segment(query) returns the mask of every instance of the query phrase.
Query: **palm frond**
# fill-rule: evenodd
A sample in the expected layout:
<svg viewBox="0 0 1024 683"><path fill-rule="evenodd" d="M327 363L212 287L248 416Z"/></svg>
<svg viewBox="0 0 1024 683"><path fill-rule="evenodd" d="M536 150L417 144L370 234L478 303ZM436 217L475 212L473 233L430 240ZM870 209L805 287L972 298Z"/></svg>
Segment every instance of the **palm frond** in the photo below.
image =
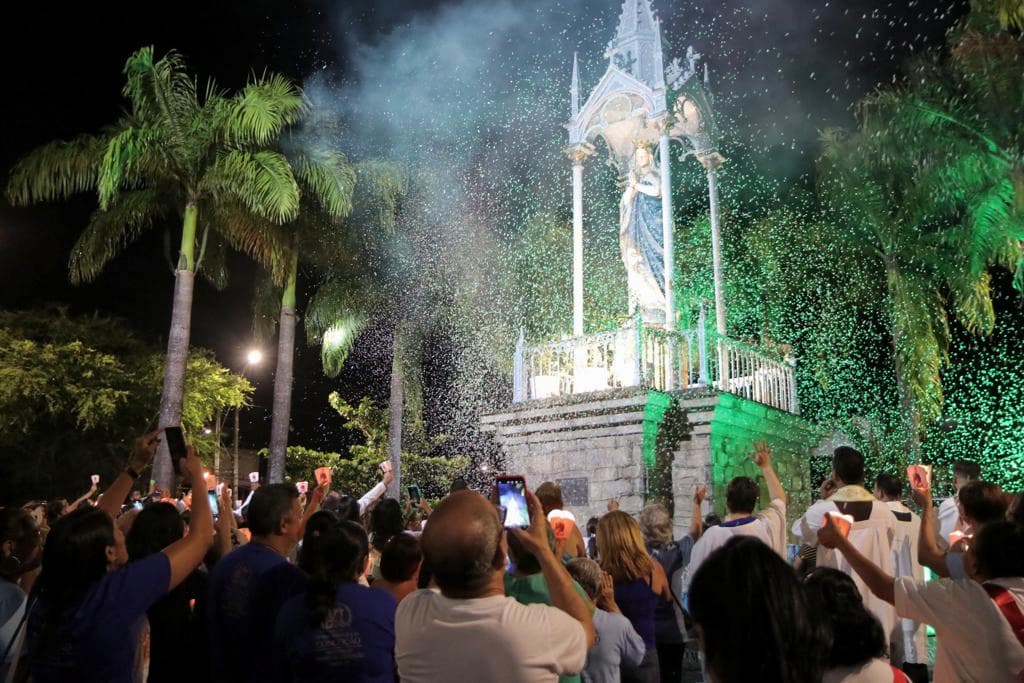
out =
<svg viewBox="0 0 1024 683"><path fill-rule="evenodd" d="M339 319L324 332L321 342L321 361L324 374L330 377L336 377L341 371L349 353L366 325L367 319L361 314L356 313L348 317Z"/></svg>
<svg viewBox="0 0 1024 683"><path fill-rule="evenodd" d="M936 292L910 274L889 272L890 311L895 353L898 360L897 366L903 368L903 378L914 406L914 416L918 428L937 419L941 413L943 403L942 370L948 362L949 329L946 315Z"/></svg>
<svg viewBox="0 0 1024 683"><path fill-rule="evenodd" d="M253 312L252 327L254 337L259 341L270 339L275 333L280 315L281 307L282 287L276 284L270 273L261 268L255 279L252 307Z"/></svg>
<svg viewBox="0 0 1024 683"><path fill-rule="evenodd" d="M95 189L99 173L100 161L107 141L101 136L83 135L68 141L54 141L36 148L18 162L11 171L6 190L6 196L12 205L19 206L65 198L78 193Z"/></svg>
<svg viewBox="0 0 1024 683"><path fill-rule="evenodd" d="M152 158L158 155L158 148L161 136L159 131L153 128L129 126L120 131L109 139L101 160L97 185L100 207L104 209L108 208L122 189L127 179L137 177L140 168L144 166L152 168L153 164Z"/></svg>
<svg viewBox="0 0 1024 683"><path fill-rule="evenodd" d="M281 153L269 150L252 152L240 150L233 150L219 156L200 182L200 189L210 193L219 201L236 200L257 215L279 223L290 221L297 216L300 206L300 194L297 182L286 157Z"/></svg>
<svg viewBox="0 0 1024 683"><path fill-rule="evenodd" d="M197 262L197 270L216 290L222 290L228 285L227 252L227 243L216 233L207 228L204 232L203 244Z"/></svg>
<svg viewBox="0 0 1024 683"><path fill-rule="evenodd" d="M264 146L274 141L285 128L298 122L309 109L309 105L299 88L287 78L279 74L270 74L248 84L239 95L233 99L230 115L225 122L225 138L234 144Z"/></svg>
<svg viewBox="0 0 1024 683"><path fill-rule="evenodd" d="M195 117L199 110L195 81L189 76L183 55L171 49L161 59L154 61L154 49L150 46L141 48L126 61L123 71L126 80L121 93L131 102L133 115L146 125L166 128L173 131L176 139L185 142L189 121Z"/></svg>
<svg viewBox="0 0 1024 683"><path fill-rule="evenodd" d="M292 160L292 166L306 196L321 206L332 218L339 219L351 213L357 174L343 153L331 150L315 149L295 156Z"/></svg>
<svg viewBox="0 0 1024 683"><path fill-rule="evenodd" d="M278 255L289 247L291 226L282 226L254 214L245 207L235 202L222 202L218 204L212 203L207 211L216 233L231 247L247 255L272 274L273 280L282 286L287 275L285 267Z"/></svg>
<svg viewBox="0 0 1024 683"><path fill-rule="evenodd" d="M319 344L327 330L341 320L352 317L358 313L366 311L368 305L367 296L358 282L340 277L334 277L322 283L314 293L306 307L304 322L308 344Z"/></svg>
<svg viewBox="0 0 1024 683"><path fill-rule="evenodd" d="M113 204L106 210L99 209L93 213L87 226L80 235L72 249L69 261L70 280L76 285L94 280L106 264L146 230L152 227L155 220L168 213L162 194L152 189L141 189L121 193Z"/></svg>
<svg viewBox="0 0 1024 683"><path fill-rule="evenodd" d="M986 271L975 277L962 277L950 283L957 318L971 334L985 336L990 335L995 325L995 315L990 286L990 274Z"/></svg>

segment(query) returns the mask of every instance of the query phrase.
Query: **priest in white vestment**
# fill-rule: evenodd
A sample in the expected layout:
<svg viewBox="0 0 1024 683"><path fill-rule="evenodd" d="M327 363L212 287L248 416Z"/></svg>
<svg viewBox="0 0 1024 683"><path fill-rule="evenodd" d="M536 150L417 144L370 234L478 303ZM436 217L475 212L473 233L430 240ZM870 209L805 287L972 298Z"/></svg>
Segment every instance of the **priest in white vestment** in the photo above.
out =
<svg viewBox="0 0 1024 683"><path fill-rule="evenodd" d="M918 560L918 541L922 519L901 502L903 483L901 479L890 474L880 474L876 480L874 491L876 498L884 502L892 512L895 520L895 534L892 551L895 577L907 577L923 584L925 572ZM923 667L926 679L928 657L925 625L910 619L898 619L891 635L891 661L894 666L906 668L907 664Z"/></svg>
<svg viewBox="0 0 1024 683"><path fill-rule="evenodd" d="M858 450L844 446L834 450L832 476L837 488L827 500L820 500L811 505L803 516L794 522L791 531L805 543L817 546L817 531L823 527L825 514L838 511L853 518L848 538L857 550L890 575L895 573L891 548L895 537L895 519L890 509L863 487L864 473L864 457ZM851 576L861 592L865 605L879 620L888 638L895 626L895 615L892 605L874 595L841 554L820 546L817 553L817 565L839 569Z"/></svg>

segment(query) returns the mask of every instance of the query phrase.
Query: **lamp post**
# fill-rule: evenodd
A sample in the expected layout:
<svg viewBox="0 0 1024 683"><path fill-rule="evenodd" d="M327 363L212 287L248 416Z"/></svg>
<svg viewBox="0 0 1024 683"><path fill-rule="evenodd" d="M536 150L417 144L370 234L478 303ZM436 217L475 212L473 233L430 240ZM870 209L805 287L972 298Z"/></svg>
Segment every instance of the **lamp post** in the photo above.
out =
<svg viewBox="0 0 1024 683"><path fill-rule="evenodd" d="M234 410L234 433L232 470L233 490L237 492L239 480L238 476L239 456L240 411L242 407L241 404ZM247 352L246 359L246 363L242 371L242 376L246 377L246 370L251 366L257 366L261 363L263 356L262 352L257 349L251 349Z"/></svg>

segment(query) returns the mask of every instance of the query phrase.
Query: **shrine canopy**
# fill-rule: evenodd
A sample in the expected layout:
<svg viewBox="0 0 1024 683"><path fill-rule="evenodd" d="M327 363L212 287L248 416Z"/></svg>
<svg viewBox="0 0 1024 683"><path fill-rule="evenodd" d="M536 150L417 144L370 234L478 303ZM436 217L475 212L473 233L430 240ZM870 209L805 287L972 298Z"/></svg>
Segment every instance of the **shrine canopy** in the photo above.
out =
<svg viewBox="0 0 1024 683"><path fill-rule="evenodd" d="M653 13L649 0L626 0L623 4L617 31L604 53L609 62L608 68L583 105L579 106L579 86L578 67L574 60L572 99L572 118L567 124L570 147L591 145L600 136L606 141L613 159L622 173L628 168L630 159L638 144L656 147L660 136L659 126L667 117L666 83L661 40L661 22Z"/></svg>

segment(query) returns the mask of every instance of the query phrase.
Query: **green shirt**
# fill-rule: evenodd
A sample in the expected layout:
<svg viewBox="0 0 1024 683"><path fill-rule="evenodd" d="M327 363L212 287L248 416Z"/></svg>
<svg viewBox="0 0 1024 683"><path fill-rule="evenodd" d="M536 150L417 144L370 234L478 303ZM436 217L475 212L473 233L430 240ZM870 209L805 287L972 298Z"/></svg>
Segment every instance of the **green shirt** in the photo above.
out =
<svg viewBox="0 0 1024 683"><path fill-rule="evenodd" d="M549 590L543 574L539 573L523 577L514 577L506 572L504 576L505 595L513 598L518 602L525 605L538 603L553 606ZM583 599L592 613L594 606L582 588L577 582L573 581L574 588ZM581 683L581 675L564 675L559 677L559 683Z"/></svg>

